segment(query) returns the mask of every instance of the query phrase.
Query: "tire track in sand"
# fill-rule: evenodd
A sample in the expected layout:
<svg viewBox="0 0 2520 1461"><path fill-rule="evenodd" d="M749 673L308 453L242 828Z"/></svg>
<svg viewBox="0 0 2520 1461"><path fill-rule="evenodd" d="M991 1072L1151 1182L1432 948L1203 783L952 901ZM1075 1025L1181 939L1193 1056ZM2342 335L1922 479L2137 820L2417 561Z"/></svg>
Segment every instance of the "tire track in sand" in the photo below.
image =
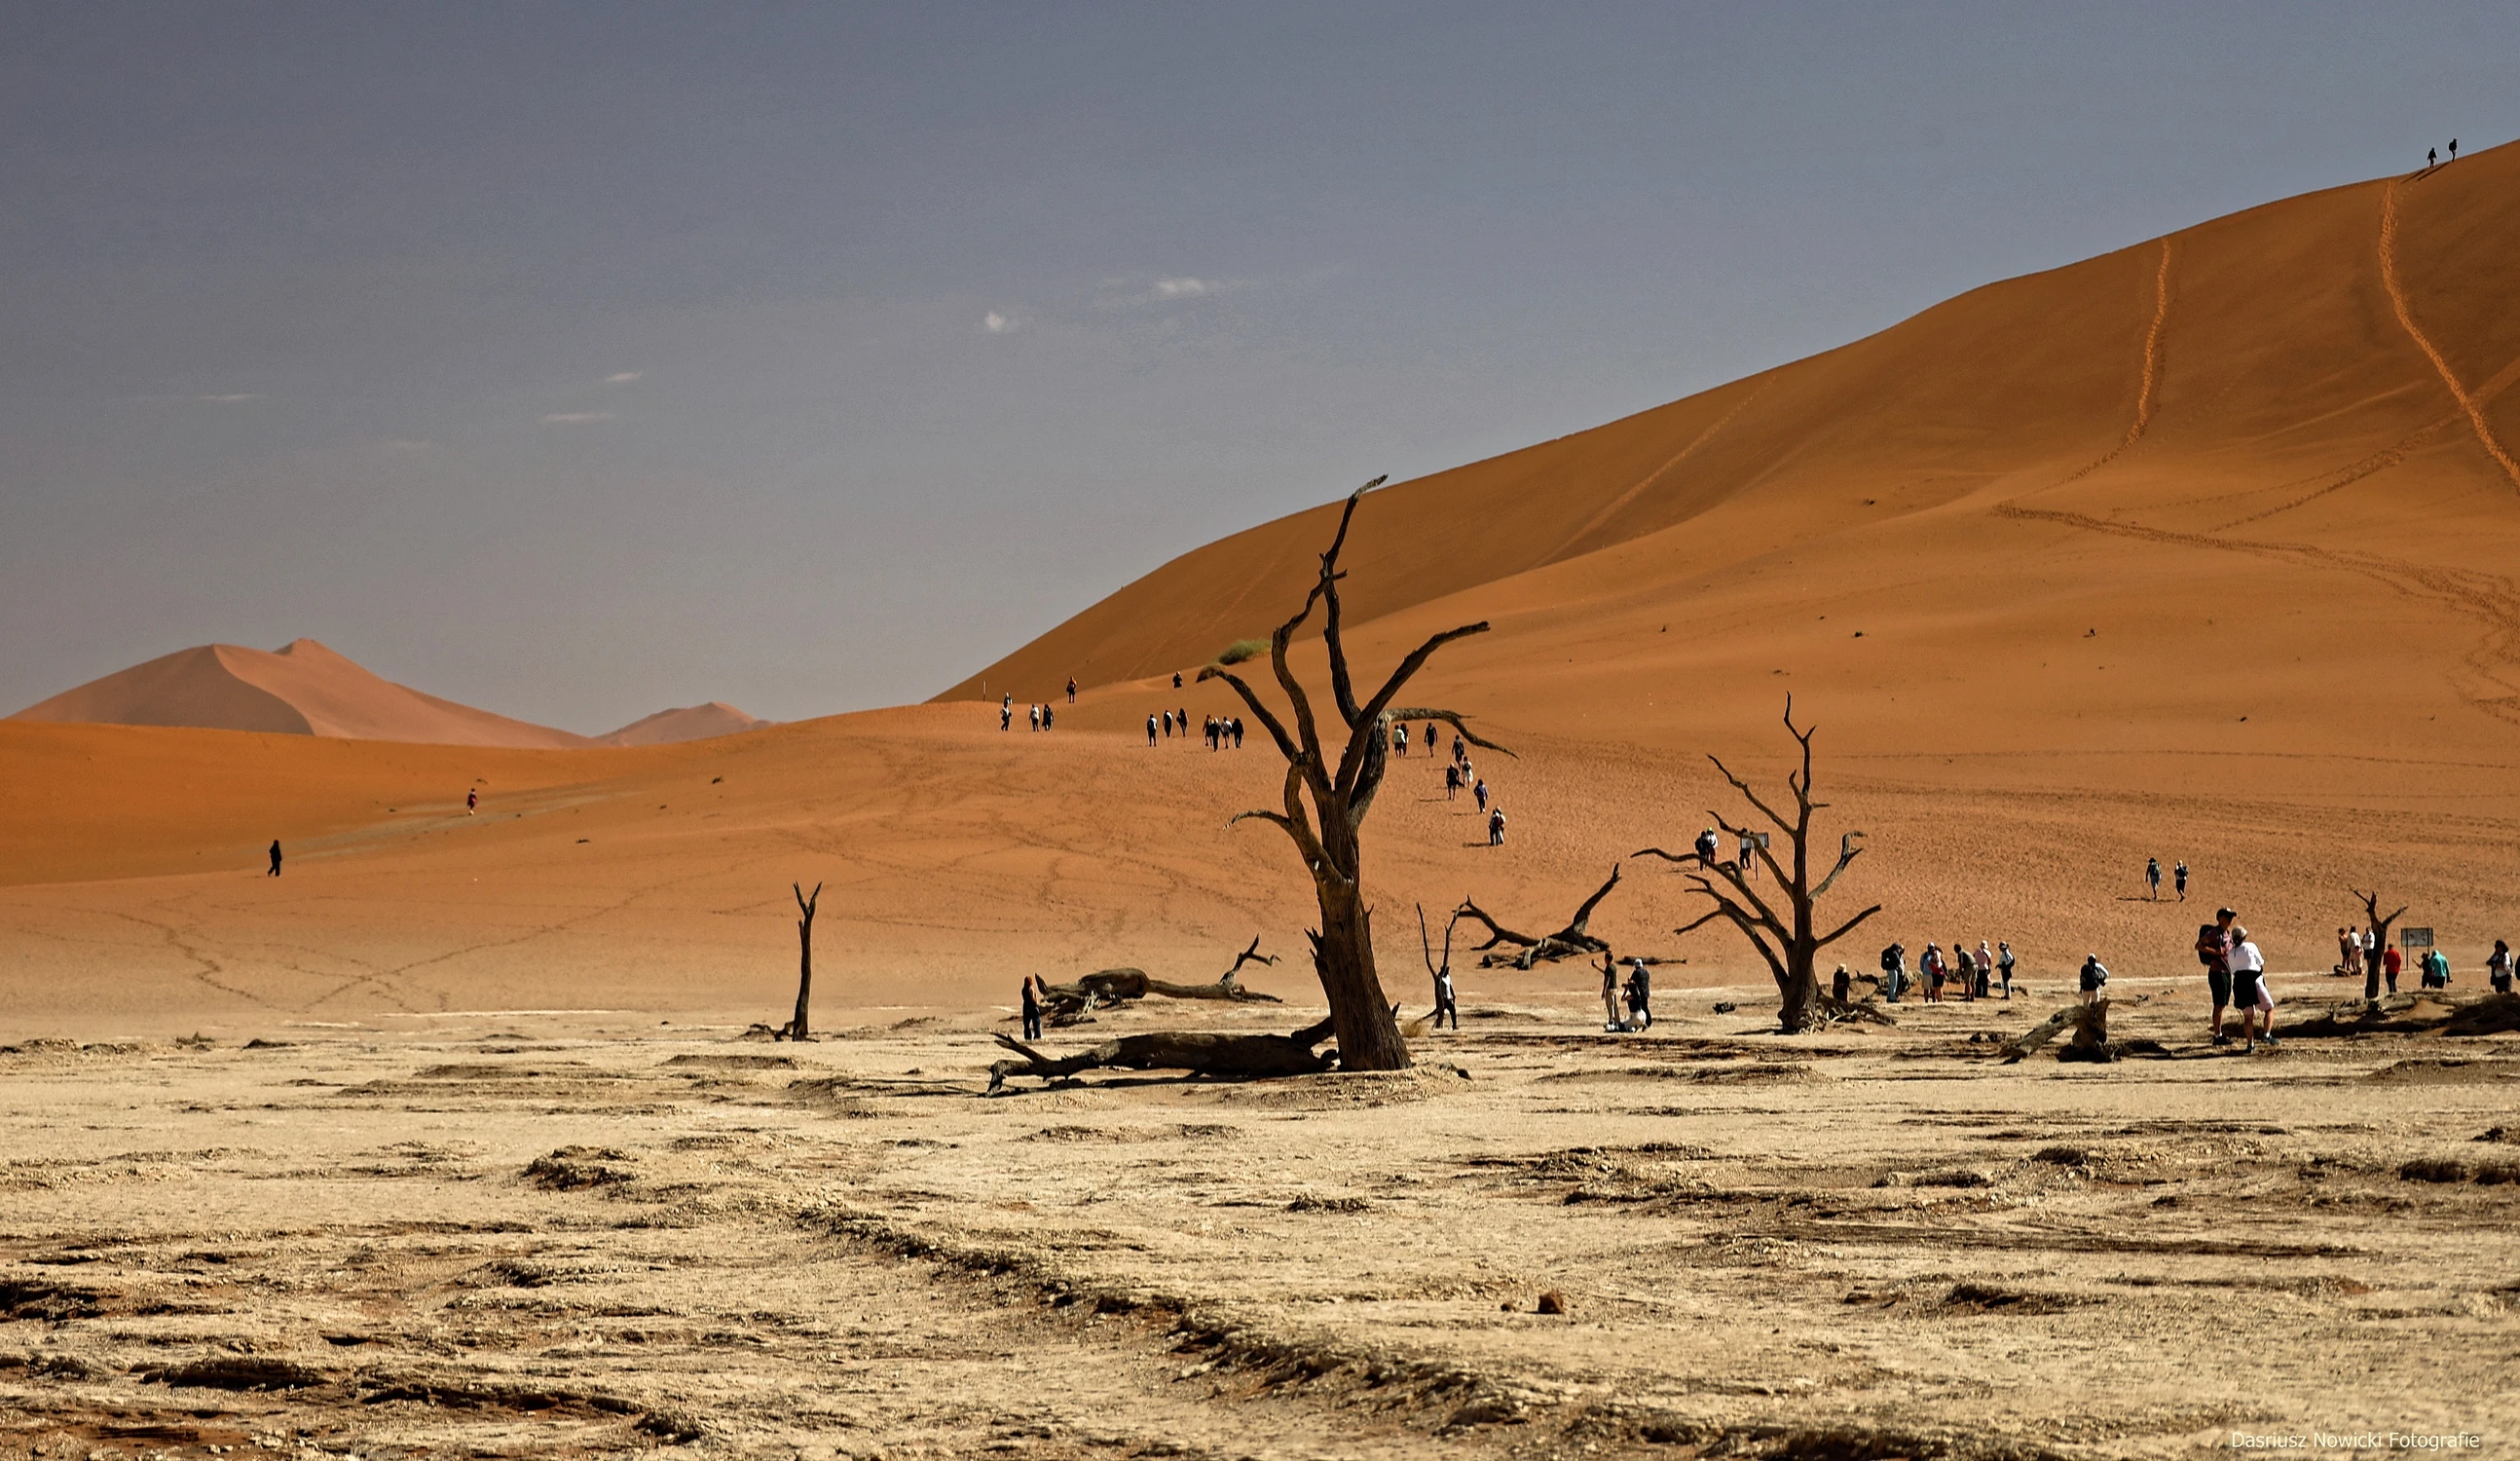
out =
<svg viewBox="0 0 2520 1461"><path fill-rule="evenodd" d="M2423 351L2472 426L2480 441L2515 488L2520 488L2520 465L2496 437L2484 414L2481 401L2461 385L2447 359L2415 322L2397 271L2398 197L2403 180L2393 180L2385 187L2378 249L2381 281L2400 324Z"/></svg>

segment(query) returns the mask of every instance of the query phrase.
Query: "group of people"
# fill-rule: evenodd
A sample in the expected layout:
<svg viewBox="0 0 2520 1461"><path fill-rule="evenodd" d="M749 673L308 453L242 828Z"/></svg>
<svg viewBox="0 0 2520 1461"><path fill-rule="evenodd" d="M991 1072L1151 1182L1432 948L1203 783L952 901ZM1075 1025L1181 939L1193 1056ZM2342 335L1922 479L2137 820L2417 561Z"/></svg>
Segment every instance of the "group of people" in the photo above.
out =
<svg viewBox="0 0 2520 1461"><path fill-rule="evenodd" d="M2427 149L2427 170L2440 165L2441 159L2439 149ZM2457 139L2453 138L2448 144L2449 155L2452 161L2455 160L2459 145Z"/></svg>
<svg viewBox="0 0 2520 1461"><path fill-rule="evenodd" d="M1951 955L1946 955L1938 943L1929 941L1919 957L1916 977L1912 982L1907 968L1905 946L1895 940L1880 952L1880 987L1887 1002L1900 1002L1909 987L1920 987L1924 1002L1942 1003L1948 988L1956 988L1959 999L2012 998L2017 959L2007 940L1999 940L1993 947L1982 937L1973 952L1963 940L1956 940ZM1837 997L1843 1002L1848 996L1844 989L1852 980L1840 966Z"/></svg>
<svg viewBox="0 0 2520 1461"><path fill-rule="evenodd" d="M2205 969L2212 1002L2211 1040L2214 1045L2228 1045L2231 1039L2226 1028L2227 1007L2239 1013L2246 1049L2253 1052L2261 1041L2271 1046L2279 1043L2273 1029L2274 1001L2265 977L2265 959L2246 928L2237 925L2233 908L2219 908L2215 922L2200 927L2194 949Z"/></svg>
<svg viewBox="0 0 2520 1461"><path fill-rule="evenodd" d="M1471 794L1486 826L1489 846L1503 845L1508 818L1500 803L1493 806L1490 786L1477 775L1465 742L1458 732L1451 742L1451 759L1444 768L1446 799L1455 801L1465 789ZM1405 723L1395 723L1392 730L1392 754L1405 757L1412 743L1410 730ZM1439 740L1435 722L1429 721L1423 726L1422 741L1425 755L1431 759L1437 753Z"/></svg>
<svg viewBox="0 0 2520 1461"><path fill-rule="evenodd" d="M1202 738L1211 752L1227 749L1241 749L1244 737L1244 723L1240 717L1208 715L1203 719ZM1150 748L1158 744L1158 729L1164 739L1188 735L1187 709L1163 710L1159 715L1149 715L1146 723L1148 743Z"/></svg>
<svg viewBox="0 0 2520 1461"><path fill-rule="evenodd" d="M2156 901L2159 897L2163 879L2163 869L2157 857L2148 857L2144 878L2149 896ZM2185 901L2190 875L2189 869L2182 859L2176 862L2173 875L2177 899Z"/></svg>
<svg viewBox="0 0 2520 1461"><path fill-rule="evenodd" d="M1028 707L1028 722L1030 731L1040 732L1052 729L1054 717L1054 707L1048 704L1033 704ZM1010 692L1002 698L1001 712L1001 731L1010 731L1012 724L1012 696ZM1073 704L1073 693L1071 689L1069 702Z"/></svg>
<svg viewBox="0 0 2520 1461"><path fill-rule="evenodd" d="M1756 881L1757 860L1760 849L1767 845L1768 835L1741 829L1736 835L1737 844L1733 865L1743 883ZM1702 864L1711 870L1715 868L1723 845L1715 828L1709 827L1701 831L1694 844L1694 849Z"/></svg>
<svg viewBox="0 0 2520 1461"><path fill-rule="evenodd" d="M2337 931L2339 961L2333 972L2340 977L2349 977L2359 968L2364 973L2366 1001L2379 999L2383 989L2394 995L2406 958L2399 947L2386 945L2375 929L2344 927ZM2452 980L2449 959L2437 946L2429 946L2417 962L2421 987L2446 989ZM2497 992L2509 992L2511 956L2506 943L2498 939L2488 962L2489 979Z"/></svg>

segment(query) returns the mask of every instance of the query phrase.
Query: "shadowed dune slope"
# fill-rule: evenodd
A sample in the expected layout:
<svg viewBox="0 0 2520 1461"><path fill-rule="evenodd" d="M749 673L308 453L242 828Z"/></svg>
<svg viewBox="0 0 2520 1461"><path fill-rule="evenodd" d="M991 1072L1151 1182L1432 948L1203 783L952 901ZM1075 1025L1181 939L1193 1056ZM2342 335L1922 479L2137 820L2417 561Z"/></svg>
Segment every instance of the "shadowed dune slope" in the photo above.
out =
<svg viewBox="0 0 2520 1461"><path fill-rule="evenodd" d="M273 653L231 645L209 645L178 652L82 685L19 712L12 719L150 726L176 726L445 745L557 749L597 745L590 738L479 710L385 680L312 639L300 638Z"/></svg>
<svg viewBox="0 0 2520 1461"><path fill-rule="evenodd" d="M1351 625L1458 594L1465 611L1493 608L1476 590L1557 566L1590 565L1507 599L1581 596L1627 584L1653 601L1639 611L1687 616L1698 586L1751 571L1768 553L1824 537L1841 545L1784 576L1819 591L1813 570L1870 555L1915 555L1924 578L1954 585L1986 583L2008 559L2051 544L2059 527L2107 536L2114 559L2200 567L2182 547L2295 555L2289 592L2318 594L2341 568L2304 553L2363 555L2362 570L2411 582L2410 571L2488 572L2509 554L2520 518L2520 412L2508 390L2520 369L2520 148L2503 147L2417 176L2362 183L2272 204L2080 263L1969 292L1870 338L1618 422L1375 492L1363 505L1347 559ZM1235 639L1265 634L1299 598L1336 509L1326 505L1242 531L1170 562L937 697L975 699L979 684L1044 700L1071 674L1089 684L1128 683L1200 665ZM2495 602L2481 614L2498 631L2514 606L2498 586L2469 582L2438 593Z"/></svg>
<svg viewBox="0 0 2520 1461"><path fill-rule="evenodd" d="M725 703L713 701L700 706L668 709L652 714L598 739L607 745L637 746L674 743L742 733L771 724Z"/></svg>

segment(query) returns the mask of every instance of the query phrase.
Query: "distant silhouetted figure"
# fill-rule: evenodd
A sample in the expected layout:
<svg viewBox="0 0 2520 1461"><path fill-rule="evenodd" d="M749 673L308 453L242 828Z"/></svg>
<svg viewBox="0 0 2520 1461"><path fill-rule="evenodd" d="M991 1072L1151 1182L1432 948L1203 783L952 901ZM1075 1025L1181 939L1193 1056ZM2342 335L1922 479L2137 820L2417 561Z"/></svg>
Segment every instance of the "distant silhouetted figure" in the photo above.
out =
<svg viewBox="0 0 2520 1461"><path fill-rule="evenodd" d="M1719 847L1719 843L1715 829L1707 828L1699 835L1694 845L1701 866L1711 868L1714 864Z"/></svg>
<svg viewBox="0 0 2520 1461"><path fill-rule="evenodd" d="M1147 731L1149 747L1154 747L1157 743L1157 718L1151 715L1147 718Z"/></svg>
<svg viewBox="0 0 2520 1461"><path fill-rule="evenodd" d="M1028 977L1021 986L1021 1012L1024 1040L1036 1040L1042 1038L1042 1010L1032 982Z"/></svg>
<svg viewBox="0 0 2520 1461"><path fill-rule="evenodd" d="M1436 972L1433 978L1435 1006L1433 1013L1433 1027L1440 1029L1449 1014L1453 1029L1458 1030L1460 1027L1455 982L1448 966Z"/></svg>
<svg viewBox="0 0 2520 1461"><path fill-rule="evenodd" d="M2189 878L2189 870L2186 864L2182 860L2175 865L2174 872L2175 887L2179 900L2184 901L2186 894Z"/></svg>
<svg viewBox="0 0 2520 1461"><path fill-rule="evenodd" d="M2162 878L2162 870L2157 858L2148 857L2144 876L2150 898L2157 900Z"/></svg>
<svg viewBox="0 0 2520 1461"><path fill-rule="evenodd" d="M1489 811L1488 818L1489 845L1493 846L1502 845L1505 839L1507 817L1500 805Z"/></svg>
<svg viewBox="0 0 2520 1461"><path fill-rule="evenodd" d="M2450 159L2454 162L2458 150L2458 140L2454 138L2450 141L2448 148Z"/></svg>
<svg viewBox="0 0 2520 1461"><path fill-rule="evenodd" d="M1483 779L1479 779L1474 784L1472 789L1475 800L1481 812L1485 812L1488 802L1489 793Z"/></svg>
<svg viewBox="0 0 2520 1461"><path fill-rule="evenodd" d="M469 789L466 801L468 815L472 815L477 813L478 798L477 789Z"/></svg>
<svg viewBox="0 0 2520 1461"><path fill-rule="evenodd" d="M1076 680L1071 676L1066 685L1066 699L1069 704L1074 704L1077 696L1078 686Z"/></svg>
<svg viewBox="0 0 2520 1461"><path fill-rule="evenodd" d="M1629 1023L1642 1028L1649 1028L1652 1023L1650 1008L1650 978L1643 958L1632 958L1632 970L1624 990L1625 1000L1629 1014Z"/></svg>
<svg viewBox="0 0 2520 1461"><path fill-rule="evenodd" d="M269 864L268 877L278 877L282 874L283 852L280 842L275 839L269 846Z"/></svg>
<svg viewBox="0 0 2520 1461"><path fill-rule="evenodd" d="M1041 708L1038 704L1028 705L1028 727L1031 732L1039 732L1042 728L1042 720Z"/></svg>
<svg viewBox="0 0 2520 1461"><path fill-rule="evenodd" d="M1427 755L1430 759L1436 753L1437 744L1437 732L1434 722L1430 721L1423 727L1423 738Z"/></svg>
<svg viewBox="0 0 2520 1461"><path fill-rule="evenodd" d="M1445 770L1445 782L1448 800L1456 799L1461 786L1460 771L1458 764L1448 764Z"/></svg>
<svg viewBox="0 0 2520 1461"><path fill-rule="evenodd" d="M1011 730L1012 714L1011 697L1001 708L1001 728L1002 732Z"/></svg>
<svg viewBox="0 0 2520 1461"><path fill-rule="evenodd" d="M1397 757L1405 757L1410 744L1410 735L1404 724L1394 724L1392 736L1393 754Z"/></svg>
<svg viewBox="0 0 2520 1461"><path fill-rule="evenodd" d="M1052 728L1054 721L1054 708L1046 703L1041 708L1042 730L1047 731Z"/></svg>
<svg viewBox="0 0 2520 1461"><path fill-rule="evenodd" d="M1241 717L1238 716L1232 718L1232 736L1236 750L1241 749L1244 736L1244 723Z"/></svg>
<svg viewBox="0 0 2520 1461"><path fill-rule="evenodd" d="M2438 151L2434 149L2428 149L2427 158L2427 166L2428 170L2438 165Z"/></svg>
<svg viewBox="0 0 2520 1461"><path fill-rule="evenodd" d="M1183 677L1180 671L1175 671L1172 677L1172 686L1177 690L1183 688Z"/></svg>

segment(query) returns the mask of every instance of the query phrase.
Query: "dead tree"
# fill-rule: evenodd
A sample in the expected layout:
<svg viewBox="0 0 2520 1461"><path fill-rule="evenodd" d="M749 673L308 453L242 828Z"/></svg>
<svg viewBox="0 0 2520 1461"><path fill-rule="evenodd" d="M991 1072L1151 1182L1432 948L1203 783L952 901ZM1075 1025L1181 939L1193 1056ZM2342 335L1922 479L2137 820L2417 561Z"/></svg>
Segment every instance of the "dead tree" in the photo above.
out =
<svg viewBox="0 0 2520 1461"><path fill-rule="evenodd" d="M1531 936L1504 927L1466 896L1452 917L1456 920L1472 919L1489 930L1490 938L1471 951L1482 953L1481 968L1508 966L1527 971L1539 962L1553 962L1572 957L1589 957L1608 950L1609 943L1588 933L1589 918L1620 881L1620 868L1615 864L1607 881L1581 904L1564 928L1546 936ZM1513 952L1487 952L1508 944L1515 946Z"/></svg>
<svg viewBox="0 0 2520 1461"><path fill-rule="evenodd" d="M1361 872L1361 828L1385 773L1390 724L1403 720L1443 720L1473 745L1512 754L1467 729L1458 711L1436 708L1398 708L1393 701L1441 645L1488 630L1484 620L1436 633L1404 659L1375 694L1358 700L1342 636L1338 559L1360 499L1385 479L1377 478L1347 498L1333 541L1321 556L1317 579L1299 610L1274 631L1270 665L1290 708L1283 720L1243 678L1219 663L1201 668L1199 679L1222 678L1240 696L1286 760L1282 810L1246 810L1228 822L1255 819L1277 825L1293 842L1316 889L1321 927L1308 931L1316 971L1327 997L1341 1066L1353 1072L1407 1069L1412 1060L1376 973ZM1323 633L1336 716L1332 734L1344 733L1343 747L1326 744L1309 696L1289 664L1289 647L1318 603L1324 609Z"/></svg>
<svg viewBox="0 0 2520 1461"><path fill-rule="evenodd" d="M1115 968L1085 975L1074 981L1058 984L1043 983L1042 1006L1051 1024L1058 1026L1075 1025L1096 1009L1110 1008L1155 995L1173 999L1282 1003L1277 996L1245 987L1235 981L1232 971L1212 984L1183 984L1157 980L1135 968Z"/></svg>
<svg viewBox="0 0 2520 1461"><path fill-rule="evenodd" d="M1783 723L1801 748L1802 767L1788 773L1787 783L1796 802L1791 820L1780 814L1713 754L1708 757L1732 788L1788 840L1792 858L1789 870L1765 844L1755 844L1756 857L1767 865L1775 881L1777 904L1752 890L1744 866L1718 861L1710 869L1693 851L1678 855L1655 846L1631 854L1700 866L1688 877L1717 906L1675 933L1683 935L1719 918L1731 922L1760 951L1780 993L1780 1027L1789 1034L1812 1027L1820 991L1816 970L1817 955L1881 909L1873 904L1825 935L1816 932L1814 906L1862 851L1860 831L1845 832L1832 868L1814 885L1808 856L1813 813L1829 805L1813 800L1812 739L1817 730L1794 727L1788 695ZM1748 836L1748 829L1711 812L1721 830L1737 840Z"/></svg>
<svg viewBox="0 0 2520 1461"><path fill-rule="evenodd" d="M2385 957L2390 928L2408 909L2406 904L2384 917L2377 912L2379 897L2376 891L2366 892L2349 888L2348 891L2364 906L2366 917L2365 928L2371 932L2373 955L2364 959L2365 998L2378 998L2380 961Z"/></svg>
<svg viewBox="0 0 2520 1461"><path fill-rule="evenodd" d="M1069 1078L1089 1069L1182 1070L1207 1077L1244 1079L1318 1073L1329 1067L1331 1056L1316 1049L1330 1033L1333 1021L1326 1019L1291 1034L1226 1034L1202 1032L1163 1032L1122 1036L1074 1055L1053 1058L1001 1032L995 1040L1023 1059L998 1061L989 1067L991 1093L1000 1090L1009 1075L1031 1075L1047 1080Z"/></svg>
<svg viewBox="0 0 2520 1461"><path fill-rule="evenodd" d="M797 925L800 941L800 973L798 993L791 1022L778 1032L778 1037L792 1041L809 1041L808 1012L811 979L811 928L823 886L820 882L810 896L803 891L800 884L790 884L801 915Z"/></svg>
<svg viewBox="0 0 2520 1461"><path fill-rule="evenodd" d="M1421 957L1440 997L1444 980L1450 976L1450 960L1454 930L1461 917L1458 913L1448 920L1441 963L1436 961L1421 903L1416 909L1420 930ZM1442 1010L1439 1002L1436 1013Z"/></svg>

